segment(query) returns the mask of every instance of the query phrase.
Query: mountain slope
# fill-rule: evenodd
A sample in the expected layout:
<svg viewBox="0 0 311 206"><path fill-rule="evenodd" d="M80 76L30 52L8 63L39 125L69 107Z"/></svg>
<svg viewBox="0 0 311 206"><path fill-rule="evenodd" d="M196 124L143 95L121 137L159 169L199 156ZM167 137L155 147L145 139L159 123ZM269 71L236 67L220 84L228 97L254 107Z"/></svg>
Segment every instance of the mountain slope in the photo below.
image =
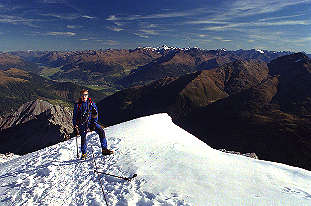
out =
<svg viewBox="0 0 311 206"><path fill-rule="evenodd" d="M127 87L137 85L145 84L153 80L156 80L167 77L176 77L187 74L192 72L211 69L219 67L225 65L229 63L233 63L239 60L243 62L255 61L268 63L270 61L286 54L289 52L275 52L251 50L226 51L224 50L203 50L195 48L185 50L183 49L175 49L171 51L159 58L133 71L128 75L118 82Z"/></svg>
<svg viewBox="0 0 311 206"><path fill-rule="evenodd" d="M74 139L53 146L0 164L1 185L0 190L0 200L3 205L106 205L100 186L100 178L103 183L105 193L109 205L211 205L228 206L243 205L306 206L311 204L311 172L305 170L271 162L262 161L235 155L223 153L213 149L172 123L168 115L164 114L159 114L123 123L106 129L109 147L116 151L114 155L106 157L100 156L99 140L96 135L90 133L88 152L92 154L92 145L99 170L111 174L128 177L137 174L136 178L129 182L102 174L94 174L94 164L91 156L85 161L76 161L76 148Z"/></svg>
<svg viewBox="0 0 311 206"><path fill-rule="evenodd" d="M26 154L69 139L70 135L73 131L72 124L72 113L69 108L64 108L58 105L54 106L47 102L40 100L36 100L24 104L14 113L8 115L0 120L0 139L1 143L0 148L0 153Z"/></svg>
<svg viewBox="0 0 311 206"><path fill-rule="evenodd" d="M183 117L188 113L195 108L206 106L218 100L226 97L231 94L247 89L258 84L266 78L268 73L267 64L253 60L249 61L243 61L239 60L232 63L227 64L215 69L199 71L179 77L171 78L165 78L150 83L144 86L133 87L116 93L104 99L98 103L100 113L104 118L104 124L110 125L135 118L161 112L169 113L174 119Z"/></svg>
<svg viewBox="0 0 311 206"><path fill-rule="evenodd" d="M258 155L260 159L272 160L307 169L311 169L311 141L310 137L311 131L311 103L310 105L311 94L310 90L311 86L310 59L303 54L300 53L282 57L273 61L269 65L269 77L258 85L231 95L227 98L218 101L205 107L200 108L187 115L181 119L176 119L176 123L208 144L215 148L224 148L244 153L249 152L254 152Z"/></svg>
<svg viewBox="0 0 311 206"><path fill-rule="evenodd" d="M148 64L138 68L138 69L132 71L129 75L125 77L121 80L119 82L127 87L135 85L139 85L147 83L151 81L156 80L167 77L177 77L189 73L206 69L216 68L220 65L233 61L233 58L225 56L217 56L213 53L197 49L183 50L178 49L172 51L165 55L153 61Z"/></svg>
<svg viewBox="0 0 311 206"><path fill-rule="evenodd" d="M50 67L60 67L59 71L50 77L55 80L68 80L92 84L104 85L112 83L128 74L131 70L135 69L139 66L144 65L159 57L159 54L151 50L136 49L134 50L126 50L94 50L75 52L51 52L41 57L37 62Z"/></svg>
<svg viewBox="0 0 311 206"><path fill-rule="evenodd" d="M26 70L26 71L35 73L39 71L41 71L40 70L37 65L31 62L26 61L22 58L18 56L12 55L7 53L4 53L0 54L0 71L3 70L5 70L11 68L16 68Z"/></svg>
<svg viewBox="0 0 311 206"><path fill-rule="evenodd" d="M269 73L272 75L278 75L280 83L278 92L273 100L274 104L280 104L281 110L301 116L302 115L310 115L311 113L311 59L303 53L297 53L289 56L284 56L270 62L268 66L269 66Z"/></svg>
<svg viewBox="0 0 311 206"><path fill-rule="evenodd" d="M11 68L0 72L0 115L7 114L14 111L23 104L29 101L35 100L39 98L42 99L47 100L53 103L62 104L68 106L73 106L69 103L73 104L77 99L80 95L79 92L83 87L79 85L73 83L67 82L57 82L46 79L38 75L15 68ZM101 92L90 89L89 88L89 92L92 98L96 100L102 99L106 95Z"/></svg>
<svg viewBox="0 0 311 206"><path fill-rule="evenodd" d="M143 86L132 87L121 91L109 96L98 103L99 113L102 119L104 125L111 125L132 119L151 114L165 112L178 116L188 112L194 107L206 105L218 99L226 97L226 93L217 87L217 86L209 76L207 72L198 72L190 74L177 78L165 78Z"/></svg>

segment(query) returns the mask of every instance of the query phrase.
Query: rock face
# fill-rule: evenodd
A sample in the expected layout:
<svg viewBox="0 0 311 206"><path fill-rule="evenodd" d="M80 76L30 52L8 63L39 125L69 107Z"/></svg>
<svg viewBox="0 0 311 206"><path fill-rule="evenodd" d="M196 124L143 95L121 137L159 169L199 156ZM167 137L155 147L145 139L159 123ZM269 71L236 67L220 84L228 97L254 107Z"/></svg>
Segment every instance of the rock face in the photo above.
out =
<svg viewBox="0 0 311 206"><path fill-rule="evenodd" d="M226 153L240 155L245 156L250 158L259 159L257 155L254 153L248 153L242 154L239 152L232 151L228 151L224 149L218 149L221 151Z"/></svg>
<svg viewBox="0 0 311 206"><path fill-rule="evenodd" d="M69 139L70 135L73 131L72 124L72 111L65 107L65 108L58 105L55 106L40 99L23 104L16 112L5 116L0 119L0 138L1 144L0 149L0 153L4 153L11 152L20 155L35 151L60 142Z"/></svg>

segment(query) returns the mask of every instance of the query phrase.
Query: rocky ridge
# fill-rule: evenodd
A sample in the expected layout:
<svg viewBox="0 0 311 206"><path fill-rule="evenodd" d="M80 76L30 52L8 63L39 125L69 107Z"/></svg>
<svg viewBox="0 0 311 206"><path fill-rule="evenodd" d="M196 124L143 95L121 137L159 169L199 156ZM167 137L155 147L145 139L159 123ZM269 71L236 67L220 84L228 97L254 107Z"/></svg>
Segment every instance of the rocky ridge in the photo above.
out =
<svg viewBox="0 0 311 206"><path fill-rule="evenodd" d="M12 152L16 154L25 154L68 139L73 131L72 124L72 111L68 108L57 105L55 106L40 99L23 104L16 112L5 116L0 119L0 139L2 143L0 147L0 152L3 153Z"/></svg>

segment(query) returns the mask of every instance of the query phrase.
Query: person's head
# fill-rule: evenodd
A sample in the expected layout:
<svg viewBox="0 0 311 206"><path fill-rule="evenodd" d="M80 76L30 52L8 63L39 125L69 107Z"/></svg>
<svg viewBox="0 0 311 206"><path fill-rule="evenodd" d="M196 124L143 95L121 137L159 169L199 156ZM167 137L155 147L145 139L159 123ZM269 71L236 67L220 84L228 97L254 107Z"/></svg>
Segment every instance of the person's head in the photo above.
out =
<svg viewBox="0 0 311 206"><path fill-rule="evenodd" d="M88 90L87 89L83 89L80 91L81 99L82 101L86 102L88 98Z"/></svg>

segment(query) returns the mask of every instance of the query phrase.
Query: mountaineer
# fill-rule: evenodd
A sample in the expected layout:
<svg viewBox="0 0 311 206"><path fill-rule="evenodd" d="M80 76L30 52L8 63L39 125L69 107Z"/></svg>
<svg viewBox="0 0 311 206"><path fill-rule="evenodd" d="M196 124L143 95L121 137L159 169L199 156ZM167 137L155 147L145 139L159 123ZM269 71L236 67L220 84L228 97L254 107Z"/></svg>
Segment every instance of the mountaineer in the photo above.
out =
<svg viewBox="0 0 311 206"><path fill-rule="evenodd" d="M73 116L73 120L74 132L76 136L80 134L81 138L81 143L82 159L85 159L87 156L87 141L86 137L88 131L95 131L99 136L100 141L103 155L109 155L113 153L114 152L108 149L107 148L107 141L105 135L104 129L97 123L98 119L98 112L97 108L95 104L88 95L88 90L84 89L83 88L80 92L81 97L79 99L77 103L75 103L74 107Z"/></svg>

